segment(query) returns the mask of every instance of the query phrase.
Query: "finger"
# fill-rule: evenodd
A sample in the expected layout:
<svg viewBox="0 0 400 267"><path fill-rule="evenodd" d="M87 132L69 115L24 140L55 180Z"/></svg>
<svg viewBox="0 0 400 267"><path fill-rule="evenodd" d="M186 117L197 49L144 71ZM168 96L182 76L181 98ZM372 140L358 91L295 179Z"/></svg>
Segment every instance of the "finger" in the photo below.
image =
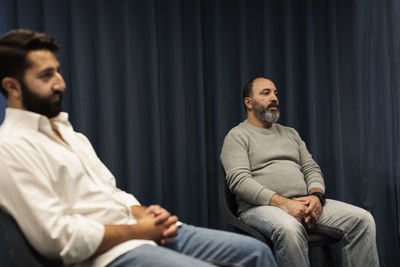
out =
<svg viewBox="0 0 400 267"><path fill-rule="evenodd" d="M148 208L148 210L153 211L162 209L161 206L157 205L150 205Z"/></svg>
<svg viewBox="0 0 400 267"><path fill-rule="evenodd" d="M321 214L321 212L320 211L316 211L315 213L314 211L314 220L317 221Z"/></svg>
<svg viewBox="0 0 400 267"><path fill-rule="evenodd" d="M319 218L320 212L318 209L315 209L311 211L309 215L313 218L314 222L315 221Z"/></svg>
<svg viewBox="0 0 400 267"><path fill-rule="evenodd" d="M175 216L170 216L166 222L165 223L166 226L170 226L171 225L176 224L177 220L178 222L178 217L174 215Z"/></svg>
<svg viewBox="0 0 400 267"><path fill-rule="evenodd" d="M319 214L323 211L322 210L318 205L315 205L313 209L314 212L318 214Z"/></svg>
<svg viewBox="0 0 400 267"><path fill-rule="evenodd" d="M157 225L163 223L165 223L171 216L169 212L164 209L161 209L160 213L157 216L156 214L155 222Z"/></svg>
<svg viewBox="0 0 400 267"><path fill-rule="evenodd" d="M310 205L307 207L306 208L305 213L308 214L309 214L314 211L314 206Z"/></svg>
<svg viewBox="0 0 400 267"><path fill-rule="evenodd" d="M299 197L292 199L300 202L304 202L310 199L310 197L309 196L305 196L303 197Z"/></svg>
<svg viewBox="0 0 400 267"><path fill-rule="evenodd" d="M156 214L156 215L160 212L162 208L158 205L152 205L150 206L149 206L146 210L145 214L147 215L152 214Z"/></svg>
<svg viewBox="0 0 400 267"><path fill-rule="evenodd" d="M313 223L315 222L313 218L311 216L309 217L308 217L306 222L305 222L308 229L310 229Z"/></svg>
<svg viewBox="0 0 400 267"><path fill-rule="evenodd" d="M161 235L165 238L169 237L173 237L177 236L178 232L178 226L177 228L176 224L174 224L169 227L169 228L162 232L164 233Z"/></svg>
<svg viewBox="0 0 400 267"><path fill-rule="evenodd" d="M313 221L316 221L318 217L317 215L318 214L314 212L310 215Z"/></svg>
<svg viewBox="0 0 400 267"><path fill-rule="evenodd" d="M166 238L161 240L160 243L162 245L166 245L172 242L173 240L172 236L171 238Z"/></svg>

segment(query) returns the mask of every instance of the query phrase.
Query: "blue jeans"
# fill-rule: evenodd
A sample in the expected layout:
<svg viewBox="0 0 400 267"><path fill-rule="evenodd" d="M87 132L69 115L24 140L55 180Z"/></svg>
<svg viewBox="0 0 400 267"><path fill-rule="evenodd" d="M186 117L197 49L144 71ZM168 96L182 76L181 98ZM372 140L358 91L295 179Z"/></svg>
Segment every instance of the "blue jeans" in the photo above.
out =
<svg viewBox="0 0 400 267"><path fill-rule="evenodd" d="M166 246L160 246L142 245L122 255L108 265L108 267L137 266L186 266L200 267L213 266L217 264L233 266L250 266L254 267L269 266L273 267L277 266L272 253L269 247L263 243L255 239L245 236L227 232L196 227L184 224L178 229L178 235L171 243Z"/></svg>
<svg viewBox="0 0 400 267"><path fill-rule="evenodd" d="M358 207L339 201L328 199L325 204L321 214L316 224L341 230L343 234L342 260L343 266L352 266L375 267L379 266L379 260L376 245L376 236L375 223L371 214L367 211ZM287 267L294 266L298 267L305 266L310 266L308 255L307 233L305 228L295 218L279 208L271 206L255 206L245 211L240 215L240 219L246 223L256 228L265 235L271 239L274 245L274 250L278 265Z"/></svg>

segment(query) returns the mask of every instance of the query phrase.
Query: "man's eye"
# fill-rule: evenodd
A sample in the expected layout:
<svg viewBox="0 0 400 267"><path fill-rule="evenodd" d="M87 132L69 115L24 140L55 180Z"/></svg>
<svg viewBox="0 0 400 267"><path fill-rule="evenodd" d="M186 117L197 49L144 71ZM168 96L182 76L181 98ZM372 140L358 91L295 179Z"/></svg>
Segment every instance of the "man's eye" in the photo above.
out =
<svg viewBox="0 0 400 267"><path fill-rule="evenodd" d="M47 79L52 77L52 73L45 73L40 77Z"/></svg>

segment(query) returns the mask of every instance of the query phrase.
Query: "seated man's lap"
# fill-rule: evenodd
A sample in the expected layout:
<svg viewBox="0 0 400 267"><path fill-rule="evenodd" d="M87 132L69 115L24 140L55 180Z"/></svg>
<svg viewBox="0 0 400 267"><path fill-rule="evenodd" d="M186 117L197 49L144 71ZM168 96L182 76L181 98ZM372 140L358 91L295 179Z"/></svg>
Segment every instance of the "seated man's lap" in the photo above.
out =
<svg viewBox="0 0 400 267"><path fill-rule="evenodd" d="M183 254L174 251L161 246L142 245L122 255L106 266L109 267L118 267L133 266L137 267L158 266L162 267L171 266L183 267L190 266L194 266L209 267L214 265Z"/></svg>
<svg viewBox="0 0 400 267"><path fill-rule="evenodd" d="M263 266L266 262L270 266L276 266L271 250L267 245L255 239L250 237L229 232L214 230L183 224L178 231L178 236L174 238L173 242L165 246L158 246L142 245L121 256L108 265L108 267L118 267L127 266L133 263L138 266L211 266L210 262L217 262L229 264L234 264L250 266Z"/></svg>
<svg viewBox="0 0 400 267"><path fill-rule="evenodd" d="M370 213L366 210L356 206L343 202L331 199L327 199L326 203L323 208L321 215L317 221L317 224L333 228L346 232L353 228L355 224L357 224L361 221L367 224L374 224L374 221Z"/></svg>
<svg viewBox="0 0 400 267"><path fill-rule="evenodd" d="M173 242L166 246L168 248L197 258L227 262L239 263L250 258L252 253L262 253L270 256L272 261L272 253L267 245L255 239L250 237L229 232L222 231L203 228L184 224L180 228L178 231L178 235Z"/></svg>
<svg viewBox="0 0 400 267"><path fill-rule="evenodd" d="M304 226L293 217L283 210L279 208L271 206L255 206L241 213L239 217L244 222L256 228L264 234L269 237L276 231L286 231L290 229L296 230L300 232L305 230ZM358 207L347 203L331 199L327 199L322 212L316 223L316 224L340 230L346 232L361 220L367 222L365 223L374 224L373 219L369 212L364 209Z"/></svg>
<svg viewBox="0 0 400 267"><path fill-rule="evenodd" d="M239 217L242 221L257 229L269 238L275 233L280 232L287 234L291 232L297 232L306 235L306 231L302 224L298 221L292 216L280 208L272 206L255 206L241 213Z"/></svg>

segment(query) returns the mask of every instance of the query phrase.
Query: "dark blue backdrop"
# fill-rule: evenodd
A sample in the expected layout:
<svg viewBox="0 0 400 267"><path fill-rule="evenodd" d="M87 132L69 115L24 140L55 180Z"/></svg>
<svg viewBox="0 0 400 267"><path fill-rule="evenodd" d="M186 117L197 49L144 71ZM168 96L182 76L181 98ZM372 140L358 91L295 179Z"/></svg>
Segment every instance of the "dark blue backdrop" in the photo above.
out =
<svg viewBox="0 0 400 267"><path fill-rule="evenodd" d="M280 91L282 123L297 128L325 174L328 196L363 207L371 211L376 220L378 248L382 266L398 266L400 262L399 220L400 185L400 109L399 67L400 31L400 2L393 0L280 1L266 0L230 1L200 0L196 1L60 0L0 0L0 34L18 26L51 33L64 45L59 57L68 86L64 108L70 113L73 126L91 139L99 155L114 173L120 187L136 195L144 204L159 203L178 215L183 221L199 225L229 229L219 213L217 199L217 179L220 150L225 133L245 117L241 101L241 87L252 77L265 74L275 81ZM2 262L7 262L4 243L0 248ZM321 265L317 251L313 256L313 265ZM2 97L0 104L1 118L6 104Z"/></svg>

